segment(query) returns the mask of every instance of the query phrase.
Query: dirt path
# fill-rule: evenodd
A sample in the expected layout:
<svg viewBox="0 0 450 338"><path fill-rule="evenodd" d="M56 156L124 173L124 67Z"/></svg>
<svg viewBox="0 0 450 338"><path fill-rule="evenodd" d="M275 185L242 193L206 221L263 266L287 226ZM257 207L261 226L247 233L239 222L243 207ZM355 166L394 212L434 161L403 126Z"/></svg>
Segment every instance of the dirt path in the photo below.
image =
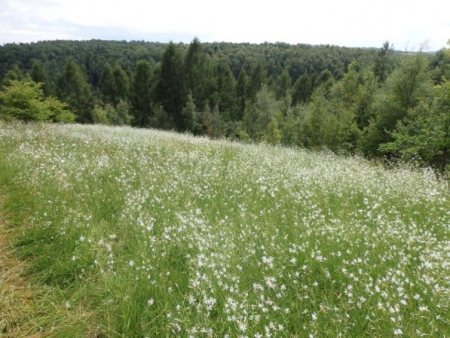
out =
<svg viewBox="0 0 450 338"><path fill-rule="evenodd" d="M33 292L30 284L24 274L26 263L20 260L14 256L14 249L11 244L15 229L9 228L4 214L0 209L0 337L5 338L31 337L37 338L42 336L36 333L36 328L32 323L33 299ZM0 207L2 202L0 199Z"/></svg>

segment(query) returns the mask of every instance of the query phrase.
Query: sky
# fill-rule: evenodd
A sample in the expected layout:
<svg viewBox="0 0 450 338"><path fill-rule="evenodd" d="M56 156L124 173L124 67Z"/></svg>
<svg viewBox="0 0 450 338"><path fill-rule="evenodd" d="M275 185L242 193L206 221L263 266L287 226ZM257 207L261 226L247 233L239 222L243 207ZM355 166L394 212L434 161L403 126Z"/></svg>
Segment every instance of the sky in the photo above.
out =
<svg viewBox="0 0 450 338"><path fill-rule="evenodd" d="M450 0L311 0L226 0L125 0L0 0L0 45L7 43L24 43L59 39L82 40L96 39L113 40L137 40L167 42L191 42L195 36L202 42L245 42L254 43L273 42L300 43L316 45L323 44L351 47L381 47L387 39L398 50L420 50L435 51L445 47L450 37Z"/></svg>

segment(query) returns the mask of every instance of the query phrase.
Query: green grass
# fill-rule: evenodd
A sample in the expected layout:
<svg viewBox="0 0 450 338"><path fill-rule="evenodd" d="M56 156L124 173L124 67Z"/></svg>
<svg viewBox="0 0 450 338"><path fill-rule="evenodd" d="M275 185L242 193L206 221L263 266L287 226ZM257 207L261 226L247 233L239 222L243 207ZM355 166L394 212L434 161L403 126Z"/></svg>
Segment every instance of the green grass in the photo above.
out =
<svg viewBox="0 0 450 338"><path fill-rule="evenodd" d="M37 323L34 330L47 336L100 337L237 337L362 337L421 336L444 337L450 335L450 207L447 183L437 180L431 171L414 171L402 167L388 171L360 159L261 145L246 145L149 130L72 125L14 125L0 125L0 188L5 200L2 207L12 225L21 230L14 242L17 256L28 261L28 277L42 294L22 324Z"/></svg>

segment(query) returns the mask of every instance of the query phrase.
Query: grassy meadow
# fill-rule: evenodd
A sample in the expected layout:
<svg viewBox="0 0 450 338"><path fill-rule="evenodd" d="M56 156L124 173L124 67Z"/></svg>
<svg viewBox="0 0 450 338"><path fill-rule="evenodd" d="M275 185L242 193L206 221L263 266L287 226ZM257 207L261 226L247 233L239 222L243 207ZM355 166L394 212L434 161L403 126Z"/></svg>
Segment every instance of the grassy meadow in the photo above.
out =
<svg viewBox="0 0 450 338"><path fill-rule="evenodd" d="M0 336L75 337L450 337L450 199L448 183L439 180L428 170L413 170L403 167L387 170L361 159L262 145L248 145L151 130L97 126L33 124L0 125L0 209L6 229L13 229L12 254L27 264L23 275L33 287L33 295L26 308L1 320Z"/></svg>

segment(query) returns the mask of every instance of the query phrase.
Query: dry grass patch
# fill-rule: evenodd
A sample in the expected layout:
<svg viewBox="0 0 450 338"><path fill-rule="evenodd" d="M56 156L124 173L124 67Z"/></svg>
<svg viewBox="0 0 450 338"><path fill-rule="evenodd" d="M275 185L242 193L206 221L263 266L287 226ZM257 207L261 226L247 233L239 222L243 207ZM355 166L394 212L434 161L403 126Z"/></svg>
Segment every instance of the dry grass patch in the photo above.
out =
<svg viewBox="0 0 450 338"><path fill-rule="evenodd" d="M25 272L26 262L20 260L14 256L14 249L11 245L14 230L8 227L4 214L0 212L0 319L0 337L40 337L41 335L36 332L36 328L30 322L30 317L33 311L33 298L35 294L28 280L24 273Z"/></svg>

